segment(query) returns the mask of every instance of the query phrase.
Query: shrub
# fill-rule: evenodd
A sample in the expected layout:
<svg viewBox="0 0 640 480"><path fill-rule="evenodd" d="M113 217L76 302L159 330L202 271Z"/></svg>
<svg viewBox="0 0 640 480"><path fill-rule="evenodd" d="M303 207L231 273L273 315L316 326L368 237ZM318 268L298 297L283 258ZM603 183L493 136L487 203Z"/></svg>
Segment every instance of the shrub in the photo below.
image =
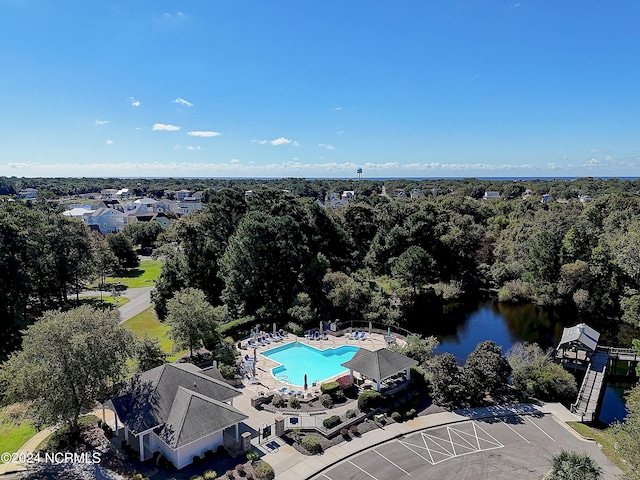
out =
<svg viewBox="0 0 640 480"><path fill-rule="evenodd" d="M201 457L197 455L194 455L192 463L195 465L199 465L201 461Z"/></svg>
<svg viewBox="0 0 640 480"><path fill-rule="evenodd" d="M354 435L358 435L359 433L359 432L358 428L356 424L354 424L349 427L350 432Z"/></svg>
<svg viewBox="0 0 640 480"><path fill-rule="evenodd" d="M230 380L235 378L236 373L236 369L235 366L230 365L226 364L222 363L224 364L220 364L218 368L223 378Z"/></svg>
<svg viewBox="0 0 640 480"><path fill-rule="evenodd" d="M238 464L237 466L236 464L235 470L240 474L242 474L243 473L245 469L243 464Z"/></svg>
<svg viewBox="0 0 640 480"><path fill-rule="evenodd" d="M133 475L132 480L148 480L148 477L146 477L141 473L137 473Z"/></svg>
<svg viewBox="0 0 640 480"><path fill-rule="evenodd" d="M214 455L214 453L213 451L209 449L204 452L204 458L208 460L212 459Z"/></svg>
<svg viewBox="0 0 640 480"><path fill-rule="evenodd" d="M254 464L260 459L260 457L258 453L254 451L250 451L246 453L246 456L247 460Z"/></svg>
<svg viewBox="0 0 640 480"><path fill-rule="evenodd" d="M353 409L348 409L346 413L346 417L349 419L354 418L357 416L357 411Z"/></svg>
<svg viewBox="0 0 640 480"><path fill-rule="evenodd" d="M213 480L217 479L218 476L216 471L211 469L207 470L206 470L203 475L204 480Z"/></svg>
<svg viewBox="0 0 640 480"><path fill-rule="evenodd" d="M227 470L225 476L229 479L234 479L234 471L232 470Z"/></svg>
<svg viewBox="0 0 640 480"><path fill-rule="evenodd" d="M377 407L380 403L381 399L381 395L379 392L371 390L365 390L359 395L358 400L358 408L362 411L367 411Z"/></svg>
<svg viewBox="0 0 640 480"><path fill-rule="evenodd" d="M286 406L287 402L285 398L281 395L277 394L273 397L272 401L272 405L277 408L282 408Z"/></svg>
<svg viewBox="0 0 640 480"><path fill-rule="evenodd" d="M338 402L343 400L346 398L345 394L342 390L338 390L334 392L332 396L334 400L338 401Z"/></svg>
<svg viewBox="0 0 640 480"><path fill-rule="evenodd" d="M342 421L339 416L335 415L332 416L327 418L323 421L324 428L331 429L336 426L340 424Z"/></svg>
<svg viewBox="0 0 640 480"><path fill-rule="evenodd" d="M330 382L322 384L321 384L320 388L322 393L332 395L336 392L340 390L340 384L336 381L332 381L334 382Z"/></svg>
<svg viewBox="0 0 640 480"><path fill-rule="evenodd" d="M190 480L204 480L204 477L199 475L194 475L190 477Z"/></svg>
<svg viewBox="0 0 640 480"><path fill-rule="evenodd" d="M101 427L104 433L107 438L110 438L114 436L114 432L113 429L107 424L105 423L101 425Z"/></svg>
<svg viewBox="0 0 640 480"><path fill-rule="evenodd" d="M296 397L293 397L289 402L289 406L292 408L296 409L301 408L300 400Z"/></svg>
<svg viewBox="0 0 640 480"><path fill-rule="evenodd" d="M313 436L305 436L302 440L301 444L306 450L312 454L317 454L322 452L322 447L319 440Z"/></svg>
<svg viewBox="0 0 640 480"><path fill-rule="evenodd" d="M275 477L275 473L271 465L263 461L259 461L257 465L253 469L256 478L260 480L273 480Z"/></svg>
<svg viewBox="0 0 640 480"><path fill-rule="evenodd" d="M320 396L320 401L324 408L331 408L333 405L333 401L332 397L328 394L324 394Z"/></svg>
<svg viewBox="0 0 640 480"><path fill-rule="evenodd" d="M223 455L227 452L226 451L223 445L219 445L216 449L216 454L219 455Z"/></svg>
<svg viewBox="0 0 640 480"><path fill-rule="evenodd" d="M410 380L412 384L418 387L427 386L426 373L422 368L416 366L412 366L410 370Z"/></svg>
<svg viewBox="0 0 640 480"><path fill-rule="evenodd" d="M346 439L350 438L349 429L345 428L343 428L340 430L340 434Z"/></svg>
<svg viewBox="0 0 640 480"><path fill-rule="evenodd" d="M402 418L401 414L399 412L394 411L391 415L392 420L393 420L396 422L401 422Z"/></svg>
<svg viewBox="0 0 640 480"><path fill-rule="evenodd" d="M416 410L413 408L406 412L406 418L412 418L416 416Z"/></svg>

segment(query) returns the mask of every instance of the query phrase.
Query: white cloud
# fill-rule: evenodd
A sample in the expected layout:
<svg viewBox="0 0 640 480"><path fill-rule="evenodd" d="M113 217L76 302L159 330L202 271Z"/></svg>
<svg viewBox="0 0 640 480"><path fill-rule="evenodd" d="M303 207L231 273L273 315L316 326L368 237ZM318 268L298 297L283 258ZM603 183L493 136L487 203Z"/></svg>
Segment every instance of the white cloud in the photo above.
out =
<svg viewBox="0 0 640 480"><path fill-rule="evenodd" d="M195 146L187 145L186 148L188 150L199 150L202 148L199 146Z"/></svg>
<svg viewBox="0 0 640 480"><path fill-rule="evenodd" d="M193 105L194 104L182 98L179 97L172 101L172 103L180 104L183 105L187 107L192 107Z"/></svg>
<svg viewBox="0 0 640 480"><path fill-rule="evenodd" d="M588 153L593 154L595 154L602 153L602 150L598 149L593 149Z"/></svg>
<svg viewBox="0 0 640 480"><path fill-rule="evenodd" d="M153 131L177 131L181 129L181 128L182 127L169 124L155 123L152 128Z"/></svg>
<svg viewBox="0 0 640 480"><path fill-rule="evenodd" d="M253 139L252 138L251 143L257 143L261 145L266 144L268 140L261 140Z"/></svg>
<svg viewBox="0 0 640 480"><path fill-rule="evenodd" d="M322 144L318 144L319 146L324 148L328 150L333 150L336 148L332 145L328 144L324 144L320 143Z"/></svg>
<svg viewBox="0 0 640 480"><path fill-rule="evenodd" d="M107 139L106 142L107 145L111 145L115 142L113 140L109 139Z"/></svg>
<svg viewBox="0 0 640 480"><path fill-rule="evenodd" d="M340 130L335 133L338 135L343 135L345 132L345 130Z"/></svg>
<svg viewBox="0 0 640 480"><path fill-rule="evenodd" d="M128 99L131 103L131 105L135 107L139 107L141 104L141 102L133 97L129 97Z"/></svg>
<svg viewBox="0 0 640 480"><path fill-rule="evenodd" d="M212 131L191 131L186 133L190 136L201 137L216 137L221 135L221 133L220 132Z"/></svg>
<svg viewBox="0 0 640 480"><path fill-rule="evenodd" d="M229 162L232 164L239 164L240 162L240 160L236 158L233 159Z"/></svg>
<svg viewBox="0 0 640 480"><path fill-rule="evenodd" d="M581 165L584 167L588 167L599 166L605 165L602 162L594 158L592 158L590 159Z"/></svg>
<svg viewBox="0 0 640 480"><path fill-rule="evenodd" d="M300 147L300 145L297 141L293 141L293 145L297 147Z"/></svg>
<svg viewBox="0 0 640 480"><path fill-rule="evenodd" d="M278 146L292 143L292 140L288 139L284 137L280 137L270 141L271 145Z"/></svg>
<svg viewBox="0 0 640 480"><path fill-rule="evenodd" d="M177 144L173 146L174 150L180 150L182 147L182 145L178 144Z"/></svg>
<svg viewBox="0 0 640 480"><path fill-rule="evenodd" d="M335 106L334 111L338 111L343 110L343 107L339 106L341 107L336 107Z"/></svg>
<svg viewBox="0 0 640 480"><path fill-rule="evenodd" d="M94 124L97 125L104 125L110 123L108 120L95 120Z"/></svg>

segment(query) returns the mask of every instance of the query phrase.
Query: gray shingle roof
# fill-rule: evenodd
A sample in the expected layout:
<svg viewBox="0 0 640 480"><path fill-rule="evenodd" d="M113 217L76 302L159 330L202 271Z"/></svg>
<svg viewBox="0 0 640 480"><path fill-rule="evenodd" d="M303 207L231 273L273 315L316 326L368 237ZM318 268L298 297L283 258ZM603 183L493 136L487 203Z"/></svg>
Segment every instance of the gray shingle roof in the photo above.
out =
<svg viewBox="0 0 640 480"><path fill-rule="evenodd" d="M596 350L597 345L600 335L601 334L586 324L582 323L572 327L564 329L560 342L558 346L559 347L572 343L577 342L581 343L592 351Z"/></svg>
<svg viewBox="0 0 640 480"><path fill-rule="evenodd" d="M248 416L229 405L215 400L183 387L179 387L173 404L165 425L157 431L158 436L174 449L192 442L210 434L236 424L248 418Z"/></svg>
<svg viewBox="0 0 640 480"><path fill-rule="evenodd" d="M387 378L412 366L416 366L418 362L415 360L385 348L375 351L368 351L363 349L359 349L351 360L340 365L358 372L370 378L381 380Z"/></svg>
<svg viewBox="0 0 640 480"><path fill-rule="evenodd" d="M218 378L210 371L206 373L196 366L191 364L165 364L143 373L127 385L120 396L114 398L109 402L124 424L135 434L165 424L170 414L179 388L182 387L210 398L219 402L225 402L239 395L237 390Z"/></svg>

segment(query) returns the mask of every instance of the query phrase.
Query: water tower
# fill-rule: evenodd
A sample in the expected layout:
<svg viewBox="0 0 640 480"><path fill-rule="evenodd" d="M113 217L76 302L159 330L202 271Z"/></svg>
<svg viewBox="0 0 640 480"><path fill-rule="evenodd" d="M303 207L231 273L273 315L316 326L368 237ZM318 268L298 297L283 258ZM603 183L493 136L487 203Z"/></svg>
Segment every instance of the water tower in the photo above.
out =
<svg viewBox="0 0 640 480"><path fill-rule="evenodd" d="M362 179L362 175L363 171L362 168L358 168L356 174L358 179Z"/></svg>

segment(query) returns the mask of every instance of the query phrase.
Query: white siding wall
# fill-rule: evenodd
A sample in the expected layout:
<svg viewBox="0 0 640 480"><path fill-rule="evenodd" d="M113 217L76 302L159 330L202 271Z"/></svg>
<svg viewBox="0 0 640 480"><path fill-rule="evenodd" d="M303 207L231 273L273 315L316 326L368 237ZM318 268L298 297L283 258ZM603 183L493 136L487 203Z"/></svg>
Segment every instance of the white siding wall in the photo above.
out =
<svg viewBox="0 0 640 480"><path fill-rule="evenodd" d="M223 444L223 431L218 431L182 447L177 451L172 449L153 433L152 438L152 444L154 449L160 450L165 457L173 462L176 467L180 469L192 463L193 458L196 454L202 457L206 450L211 450L215 451L218 446Z"/></svg>

